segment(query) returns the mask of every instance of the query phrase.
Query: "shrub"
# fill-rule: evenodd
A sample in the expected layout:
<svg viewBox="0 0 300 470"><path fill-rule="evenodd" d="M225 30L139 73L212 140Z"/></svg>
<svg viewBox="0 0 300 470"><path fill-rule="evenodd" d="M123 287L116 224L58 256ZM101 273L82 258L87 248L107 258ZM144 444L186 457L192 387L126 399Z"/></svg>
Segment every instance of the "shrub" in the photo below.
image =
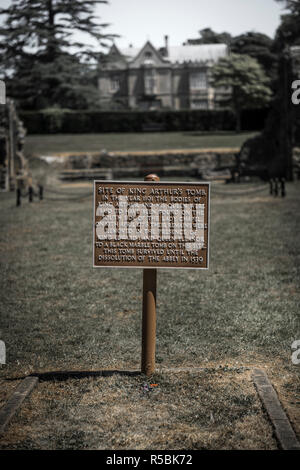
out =
<svg viewBox="0 0 300 470"><path fill-rule="evenodd" d="M29 134L77 133L125 132L142 132L144 125L160 124L163 131L231 131L235 130L236 120L233 112L227 109L217 110L145 111L76 111L57 109L53 108L37 112L35 111L21 111L20 116ZM258 110L244 110L242 114L242 130L262 130L268 112L267 108Z"/></svg>

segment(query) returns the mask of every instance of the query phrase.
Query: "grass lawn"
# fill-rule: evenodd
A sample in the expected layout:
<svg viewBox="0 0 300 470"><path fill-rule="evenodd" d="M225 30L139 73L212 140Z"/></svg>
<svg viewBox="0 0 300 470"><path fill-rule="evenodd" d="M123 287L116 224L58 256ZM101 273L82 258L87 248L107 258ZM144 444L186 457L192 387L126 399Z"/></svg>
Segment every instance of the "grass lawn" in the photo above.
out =
<svg viewBox="0 0 300 470"><path fill-rule="evenodd" d="M151 133L114 133L92 134L64 134L42 135L30 135L26 136L25 153L29 154L48 155L57 152L70 152L100 151L104 149L108 151L130 151L149 150L209 148L240 148L243 142L256 133L243 132L238 134L233 132L208 133L200 132L169 132Z"/></svg>
<svg viewBox="0 0 300 470"><path fill-rule="evenodd" d="M270 197L267 191L242 195L234 194L240 187L218 185L218 193L212 186L210 271L184 270L160 270L158 274L157 373L150 379L143 377L103 377L74 380L41 382L10 425L7 434L0 442L0 448L162 448L170 449L277 448L271 429L255 392L250 373L253 366L264 368L276 389L300 439L299 401L299 367L291 362L291 343L300 337L299 313L300 223L300 183L287 184L287 198ZM70 201L48 200L31 204L24 201L21 208L15 208L15 194L0 193L1 229L0 235L1 293L0 338L7 344L7 364L0 369L0 401L4 401L22 376L38 371L90 369L140 369L142 273L140 269L92 269L92 197ZM147 396L141 388L145 381L159 384ZM170 368L187 367L191 373L166 372ZM203 373L192 374L194 367L203 367ZM78 191L86 194L86 188Z"/></svg>

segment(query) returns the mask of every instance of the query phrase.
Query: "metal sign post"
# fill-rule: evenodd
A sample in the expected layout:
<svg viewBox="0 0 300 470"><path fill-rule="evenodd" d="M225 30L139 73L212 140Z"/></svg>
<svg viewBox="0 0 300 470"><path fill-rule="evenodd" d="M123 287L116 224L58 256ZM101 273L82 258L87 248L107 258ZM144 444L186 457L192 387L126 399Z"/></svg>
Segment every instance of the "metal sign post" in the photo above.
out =
<svg viewBox="0 0 300 470"><path fill-rule="evenodd" d="M142 348L141 367L141 371L148 376L153 375L155 368L155 357L156 335L156 289L157 269L143 269L143 296L142 331ZM153 173L144 178L145 181L159 181L159 177Z"/></svg>

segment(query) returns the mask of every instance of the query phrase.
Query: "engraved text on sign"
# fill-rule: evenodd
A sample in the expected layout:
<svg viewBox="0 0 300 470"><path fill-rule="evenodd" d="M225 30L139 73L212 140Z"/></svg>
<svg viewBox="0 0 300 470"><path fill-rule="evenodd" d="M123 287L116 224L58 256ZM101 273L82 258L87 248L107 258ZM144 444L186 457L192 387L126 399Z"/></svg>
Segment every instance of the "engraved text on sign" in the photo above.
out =
<svg viewBox="0 0 300 470"><path fill-rule="evenodd" d="M209 197L210 188L209 183L184 183L122 182L94 181L94 267L118 267L165 268L208 268L209 228Z"/></svg>

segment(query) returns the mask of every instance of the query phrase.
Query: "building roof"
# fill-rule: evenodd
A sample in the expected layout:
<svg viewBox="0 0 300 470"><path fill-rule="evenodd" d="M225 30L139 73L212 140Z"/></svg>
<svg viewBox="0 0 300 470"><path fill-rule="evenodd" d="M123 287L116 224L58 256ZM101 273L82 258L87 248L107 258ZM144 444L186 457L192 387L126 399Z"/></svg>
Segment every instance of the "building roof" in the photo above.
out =
<svg viewBox="0 0 300 470"><path fill-rule="evenodd" d="M132 59L137 56L141 48L131 47L127 47L129 48L125 48L119 49L122 55L129 57L131 59Z"/></svg>
<svg viewBox="0 0 300 470"><path fill-rule="evenodd" d="M172 46L168 48L169 53L167 58L173 63L180 63L192 61L192 62L207 61L217 61L221 57L227 56L227 48L226 44L206 44L204 45L192 45L176 46Z"/></svg>
<svg viewBox="0 0 300 470"><path fill-rule="evenodd" d="M203 45L193 45L171 46L168 47L168 56L163 57L163 59L172 63L180 63L192 61L192 62L213 61L217 61L221 57L227 56L227 44L205 44ZM124 49L120 49L121 55L127 56L129 61L133 60L137 56L141 49L142 48L130 47Z"/></svg>

